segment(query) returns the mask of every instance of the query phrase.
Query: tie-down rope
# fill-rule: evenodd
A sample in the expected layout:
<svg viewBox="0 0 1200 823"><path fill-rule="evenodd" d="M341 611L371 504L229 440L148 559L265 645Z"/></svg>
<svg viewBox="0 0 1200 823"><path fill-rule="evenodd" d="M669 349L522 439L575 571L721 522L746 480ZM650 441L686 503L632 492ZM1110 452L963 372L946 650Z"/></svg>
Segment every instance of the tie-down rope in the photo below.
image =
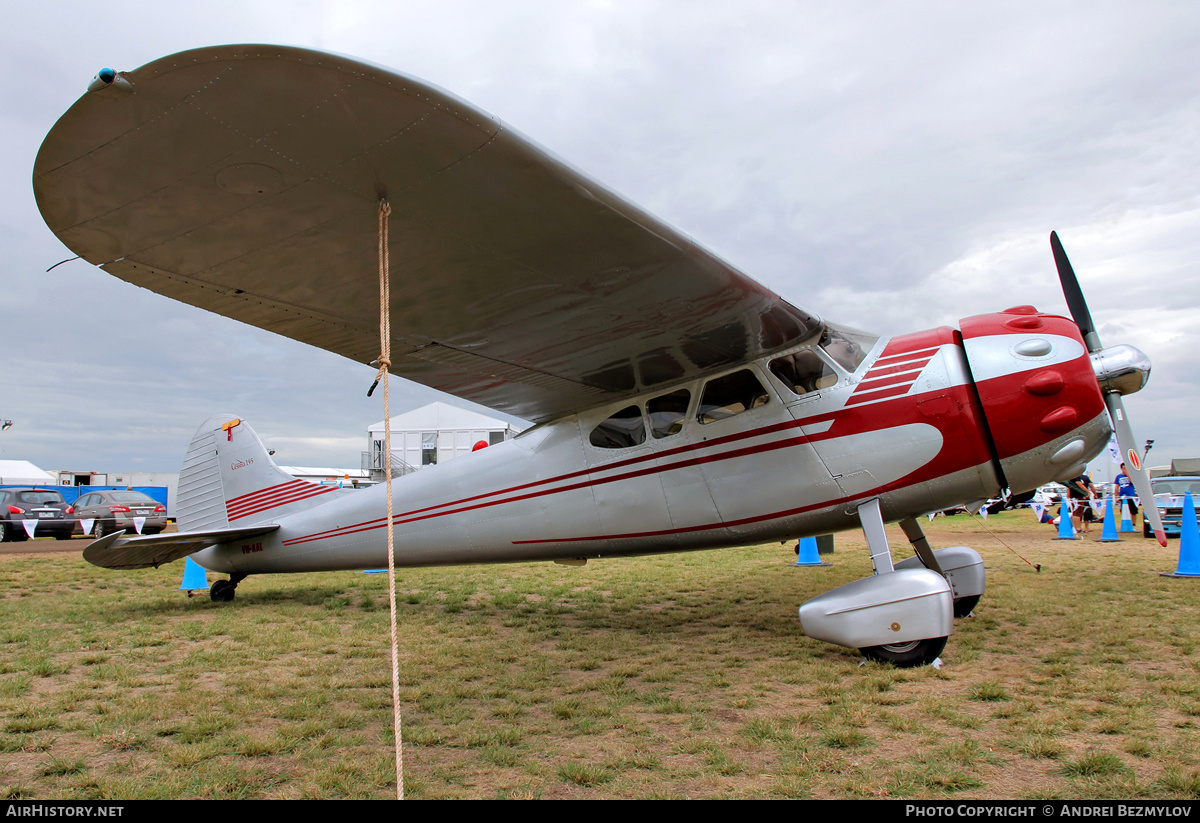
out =
<svg viewBox="0 0 1200 823"><path fill-rule="evenodd" d="M375 383L383 381L385 433L385 480L387 487L387 531L392 693L397 800L404 800L402 742L402 725L400 713L394 543L394 523L392 481L391 417L388 374L390 366L390 283L388 237L388 219L391 209L386 199L381 199L378 212L379 228L380 318L380 342L379 371Z"/></svg>

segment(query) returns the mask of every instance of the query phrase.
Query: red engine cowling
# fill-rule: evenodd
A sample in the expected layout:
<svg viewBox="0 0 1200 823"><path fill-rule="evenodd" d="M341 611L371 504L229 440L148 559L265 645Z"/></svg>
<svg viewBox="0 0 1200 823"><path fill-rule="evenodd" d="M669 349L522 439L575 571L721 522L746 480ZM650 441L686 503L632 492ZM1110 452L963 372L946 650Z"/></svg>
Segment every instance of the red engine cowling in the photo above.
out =
<svg viewBox="0 0 1200 823"><path fill-rule="evenodd" d="M1112 430L1089 354L1076 325L1070 319L1041 313L1031 306L1019 306L997 313L964 318L960 323L964 348L998 460L1006 481L1013 492L1026 492L1050 480L1076 477L1107 444Z"/></svg>

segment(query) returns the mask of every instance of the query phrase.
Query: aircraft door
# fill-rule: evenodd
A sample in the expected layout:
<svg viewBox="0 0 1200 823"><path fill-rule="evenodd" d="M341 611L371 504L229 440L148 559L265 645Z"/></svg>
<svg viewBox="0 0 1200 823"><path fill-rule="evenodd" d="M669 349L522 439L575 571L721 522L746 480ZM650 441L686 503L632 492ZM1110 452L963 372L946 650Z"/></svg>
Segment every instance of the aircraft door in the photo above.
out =
<svg viewBox="0 0 1200 823"><path fill-rule="evenodd" d="M828 502L843 497L852 497L874 487L876 483L870 471L862 466L851 465L840 457L841 446L828 436L834 422L833 414L841 404L838 388L841 375L814 346L774 358L768 363L768 370L774 379L785 388L782 392L790 415L799 425L799 429L808 443L803 459L807 460L801 495L816 502Z"/></svg>
<svg viewBox="0 0 1200 823"><path fill-rule="evenodd" d="M703 475L720 516L732 533L743 533L750 537L766 522L776 520L779 513L791 511L838 496L835 487L800 429L796 427L780 399L765 387L766 377L756 368L750 367L709 380L702 388L690 436L702 463Z"/></svg>

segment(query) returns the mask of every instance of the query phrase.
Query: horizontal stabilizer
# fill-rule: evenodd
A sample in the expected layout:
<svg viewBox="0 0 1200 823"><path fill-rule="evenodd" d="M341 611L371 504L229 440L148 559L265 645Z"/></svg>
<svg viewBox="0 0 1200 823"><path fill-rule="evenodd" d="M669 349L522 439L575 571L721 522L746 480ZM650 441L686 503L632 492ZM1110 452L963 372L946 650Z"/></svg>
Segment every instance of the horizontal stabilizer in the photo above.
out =
<svg viewBox="0 0 1200 823"><path fill-rule="evenodd" d="M185 557L210 546L269 533L279 528L278 524L263 524L254 527L217 529L204 531L174 533L146 536L125 537L124 531L109 535L93 542L83 552L84 559L96 566L110 569L123 570L157 567Z"/></svg>

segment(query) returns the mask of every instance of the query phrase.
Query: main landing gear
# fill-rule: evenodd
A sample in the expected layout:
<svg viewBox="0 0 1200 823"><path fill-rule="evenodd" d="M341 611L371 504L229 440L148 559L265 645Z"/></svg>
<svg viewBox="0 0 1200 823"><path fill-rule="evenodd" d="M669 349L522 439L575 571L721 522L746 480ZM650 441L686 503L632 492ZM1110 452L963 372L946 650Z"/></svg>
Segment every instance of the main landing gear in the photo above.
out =
<svg viewBox="0 0 1200 823"><path fill-rule="evenodd" d="M802 629L809 637L860 650L865 658L906 668L936 662L953 628L953 618L969 615L986 589L982 558L975 550L962 546L932 550L918 522L910 518L900 522L917 555L893 565L878 498L859 505L858 512L869 546L875 575L834 589L804 603L799 611Z"/></svg>
<svg viewBox="0 0 1200 823"><path fill-rule="evenodd" d="M236 573L230 575L230 580L223 579L215 581L210 588L210 599L215 602L231 602L234 598L237 585L247 576L246 574Z"/></svg>

